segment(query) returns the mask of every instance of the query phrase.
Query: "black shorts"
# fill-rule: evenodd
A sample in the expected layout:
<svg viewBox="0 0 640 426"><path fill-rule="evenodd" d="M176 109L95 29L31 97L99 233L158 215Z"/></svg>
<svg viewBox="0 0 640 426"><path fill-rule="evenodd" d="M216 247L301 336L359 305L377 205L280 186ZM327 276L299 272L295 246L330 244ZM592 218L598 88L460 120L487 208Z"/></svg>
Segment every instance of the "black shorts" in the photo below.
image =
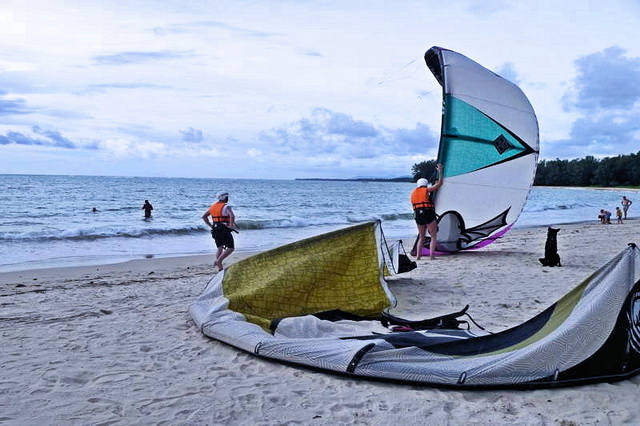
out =
<svg viewBox="0 0 640 426"><path fill-rule="evenodd" d="M234 240L231 229L224 225L220 224L214 224L211 232L215 242L216 247L234 248Z"/></svg>
<svg viewBox="0 0 640 426"><path fill-rule="evenodd" d="M414 211L414 219L418 225L427 225L431 223L436 220L436 214L434 209L428 208L419 208Z"/></svg>

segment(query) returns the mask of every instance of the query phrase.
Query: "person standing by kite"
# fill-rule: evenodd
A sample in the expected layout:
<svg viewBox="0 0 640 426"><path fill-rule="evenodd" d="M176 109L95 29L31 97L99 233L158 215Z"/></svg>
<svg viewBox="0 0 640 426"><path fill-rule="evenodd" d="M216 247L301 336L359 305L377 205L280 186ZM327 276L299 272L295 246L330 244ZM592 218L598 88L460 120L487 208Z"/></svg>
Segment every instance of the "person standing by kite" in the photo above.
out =
<svg viewBox="0 0 640 426"><path fill-rule="evenodd" d="M232 232L236 232L235 216L232 209L228 204L229 192L220 192L217 196L218 201L210 206L210 208L203 214L202 219L211 230L212 238L213 236L217 249L216 258L214 264L220 272L224 269L222 261L228 257L234 250L235 246Z"/></svg>
<svg viewBox="0 0 640 426"><path fill-rule="evenodd" d="M416 252L416 258L418 261L421 257L422 251L427 229L430 236L430 258L433 260L437 242L437 226L435 208L430 194L441 187L443 183L443 168L442 164L437 164L436 167L439 175L438 180L435 184L429 187L426 179L422 178L417 180L417 187L411 192L411 201L414 212L414 217L418 230L418 242Z"/></svg>

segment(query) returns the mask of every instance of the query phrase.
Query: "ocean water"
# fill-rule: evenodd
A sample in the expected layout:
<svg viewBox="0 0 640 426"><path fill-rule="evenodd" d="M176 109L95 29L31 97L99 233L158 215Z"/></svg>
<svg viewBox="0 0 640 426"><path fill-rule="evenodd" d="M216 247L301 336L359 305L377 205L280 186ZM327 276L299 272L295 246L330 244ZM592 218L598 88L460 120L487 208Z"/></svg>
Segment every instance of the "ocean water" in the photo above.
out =
<svg viewBox="0 0 640 426"><path fill-rule="evenodd" d="M408 198L414 183L382 182L282 180L243 180L29 175L0 175L0 272L49 267L110 263L148 257L162 257L212 253L214 244L201 216L215 199L215 194L222 190L230 192L230 205L234 208L240 233L234 235L238 251L264 250L321 233L369 220L380 219L386 237L390 239L406 238L416 233ZM515 227L521 227L590 221L595 221L600 208L614 209L619 206L622 194L634 201L635 192L534 187ZM154 205L153 217L145 221L142 207L146 198ZM635 205L629 210L632 217Z"/></svg>

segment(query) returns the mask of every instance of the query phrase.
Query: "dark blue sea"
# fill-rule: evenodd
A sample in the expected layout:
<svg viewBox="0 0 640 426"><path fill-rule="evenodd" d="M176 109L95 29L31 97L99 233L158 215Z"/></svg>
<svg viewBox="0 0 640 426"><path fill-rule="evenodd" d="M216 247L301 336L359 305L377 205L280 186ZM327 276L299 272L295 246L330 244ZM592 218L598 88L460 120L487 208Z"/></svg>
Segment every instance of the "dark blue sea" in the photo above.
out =
<svg viewBox="0 0 640 426"><path fill-rule="evenodd" d="M404 239L416 233L409 198L414 183L342 181L286 180L246 180L23 175L0 175L0 272L49 267L112 263L146 257L162 257L212 253L214 241L200 218L221 190L230 192L230 202L236 215L240 233L235 235L237 251L263 250L325 232L365 221L380 219L386 237L390 239ZM634 201L636 192L534 187L515 227L523 227L576 222L595 221L599 208L616 209L623 194ZM154 205L153 217L145 221L142 207L146 198Z"/></svg>

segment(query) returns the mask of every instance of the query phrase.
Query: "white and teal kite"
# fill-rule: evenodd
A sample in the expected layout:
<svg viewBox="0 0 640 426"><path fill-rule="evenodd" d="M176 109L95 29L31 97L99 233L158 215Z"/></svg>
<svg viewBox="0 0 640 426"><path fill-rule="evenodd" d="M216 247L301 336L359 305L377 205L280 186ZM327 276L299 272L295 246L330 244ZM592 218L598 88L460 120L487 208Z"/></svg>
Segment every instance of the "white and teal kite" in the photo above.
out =
<svg viewBox="0 0 640 426"><path fill-rule="evenodd" d="M484 246L505 234L514 224L523 209L535 175L539 146L538 124L533 108L527 98L519 87L459 53L439 47L433 47L425 53L425 62L443 89L443 108L438 157L437 162L444 164L444 185L436 192L435 201L439 229L437 251L452 252Z"/></svg>

